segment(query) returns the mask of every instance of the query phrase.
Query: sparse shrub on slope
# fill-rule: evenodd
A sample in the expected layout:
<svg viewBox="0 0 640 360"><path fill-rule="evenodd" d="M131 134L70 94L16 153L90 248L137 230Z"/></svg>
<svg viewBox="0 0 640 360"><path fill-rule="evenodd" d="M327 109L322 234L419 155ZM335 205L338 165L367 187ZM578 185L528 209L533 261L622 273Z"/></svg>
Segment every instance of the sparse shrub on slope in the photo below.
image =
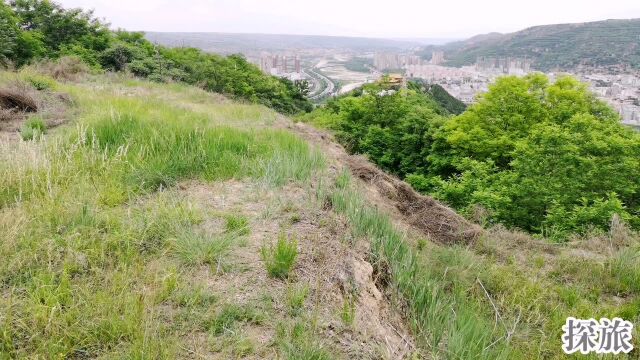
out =
<svg viewBox="0 0 640 360"><path fill-rule="evenodd" d="M46 125L42 119L38 117L32 117L24 124L20 132L22 139L26 141L32 140L36 140L46 133Z"/></svg>

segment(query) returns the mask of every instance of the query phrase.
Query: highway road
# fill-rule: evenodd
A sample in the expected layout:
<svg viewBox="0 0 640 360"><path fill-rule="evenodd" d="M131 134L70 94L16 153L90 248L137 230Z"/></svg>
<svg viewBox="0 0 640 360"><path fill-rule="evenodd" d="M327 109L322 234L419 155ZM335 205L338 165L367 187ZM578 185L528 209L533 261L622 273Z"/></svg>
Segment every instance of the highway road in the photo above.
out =
<svg viewBox="0 0 640 360"><path fill-rule="evenodd" d="M306 69L305 72L309 77L313 78L317 81L322 81L327 85L320 94L315 94L309 97L310 100L313 100L332 95L336 92L335 85L330 79L319 72L312 69Z"/></svg>

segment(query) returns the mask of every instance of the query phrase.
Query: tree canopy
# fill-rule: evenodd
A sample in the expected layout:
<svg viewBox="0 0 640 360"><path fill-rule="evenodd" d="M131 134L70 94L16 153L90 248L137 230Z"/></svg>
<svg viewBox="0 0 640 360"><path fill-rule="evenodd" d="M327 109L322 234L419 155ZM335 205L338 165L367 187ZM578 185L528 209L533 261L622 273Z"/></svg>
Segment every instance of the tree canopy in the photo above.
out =
<svg viewBox="0 0 640 360"><path fill-rule="evenodd" d="M449 116L428 92L421 92L415 87L390 95L370 90L337 99L306 117L336 129L338 139L352 152L365 154L379 166L405 179L417 189L430 194L469 215L481 207L488 212L487 222L498 223L563 240L571 233L584 233L593 228L607 230L615 213L635 227L640 226L640 139L640 134L621 125L619 117L611 108L588 91L586 85L570 77L561 77L552 84L544 74L535 74L524 77L502 77L476 103L459 116Z"/></svg>
<svg viewBox="0 0 640 360"><path fill-rule="evenodd" d="M110 30L107 24L95 18L92 12L79 9L66 9L54 2L47 0L13 0L8 2L0 1L0 66L14 65L19 67L45 59L56 59L63 56L76 56L96 70L127 71L137 76L157 81L180 81L199 86L208 90L266 105L286 114L312 110L312 106L299 87L287 80L274 77L263 73L255 66L239 55L225 57L190 48L179 48L171 49L155 45L144 38L144 34Z"/></svg>

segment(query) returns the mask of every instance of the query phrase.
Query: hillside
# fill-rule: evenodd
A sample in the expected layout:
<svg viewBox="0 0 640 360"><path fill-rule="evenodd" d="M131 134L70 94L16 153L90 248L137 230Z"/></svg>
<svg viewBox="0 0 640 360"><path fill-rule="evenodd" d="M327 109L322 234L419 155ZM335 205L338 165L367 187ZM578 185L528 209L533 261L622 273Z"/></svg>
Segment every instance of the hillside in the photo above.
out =
<svg viewBox="0 0 640 360"><path fill-rule="evenodd" d="M478 36L462 41L451 43L438 48L444 50L448 65L457 66L474 64L478 57L514 57L527 58L533 61L533 68L543 71L560 70L574 70L581 67L588 68L596 67L617 70L624 68L640 68L640 18L629 20L612 20L584 23L537 26L509 34L492 33ZM430 47L424 50L425 56L429 56L434 47Z"/></svg>
<svg viewBox="0 0 640 360"><path fill-rule="evenodd" d="M638 325L640 318L640 134L620 124L620 116L574 77L538 74L500 77L473 106L465 107L440 87L411 81L405 89L385 77L313 108L305 96L305 85L265 75L241 56L220 56L192 48L171 48L151 44L142 34L110 30L90 12L65 8L48 0L0 2L0 24L0 83L0 359L275 359L298 360L359 359L563 359L561 335L568 318L621 318ZM634 325L631 342L619 358L638 359L640 329Z"/></svg>
<svg viewBox="0 0 640 360"><path fill-rule="evenodd" d="M0 262L0 354L12 357L192 358L375 359L452 358L511 359L559 358L559 330L566 316L584 313L637 319L640 265L634 254L639 238L620 224L607 235L558 246L498 227L484 230L356 156L350 156L327 133L290 120L259 105L242 105L188 86L155 84L119 76L80 76L76 82L60 82L28 70L18 74L0 73L0 88L20 92L37 100L38 114L14 113L10 124L5 116L0 133L0 257L8 261ZM31 141L21 141L16 129L25 137L36 116L46 125ZM581 271L587 263L600 270Z"/></svg>
<svg viewBox="0 0 640 360"><path fill-rule="evenodd" d="M154 43L170 47L195 47L205 51L226 54L242 53L247 54L259 53L263 51L290 51L308 49L341 50L350 50L364 52L373 51L406 50L420 45L418 41L351 37L300 35L254 34L212 33L181 33L145 32L146 38Z"/></svg>

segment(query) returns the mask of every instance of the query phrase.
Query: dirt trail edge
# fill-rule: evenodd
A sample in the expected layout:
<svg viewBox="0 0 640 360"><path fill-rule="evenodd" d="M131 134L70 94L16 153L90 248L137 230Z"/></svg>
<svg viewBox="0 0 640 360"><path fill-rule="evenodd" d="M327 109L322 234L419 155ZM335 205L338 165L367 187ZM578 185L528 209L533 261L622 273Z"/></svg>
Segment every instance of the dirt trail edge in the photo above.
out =
<svg viewBox="0 0 640 360"><path fill-rule="evenodd" d="M430 239L438 243L450 245L455 244L466 245L475 242L484 231L481 227L470 222L429 196L422 195L413 190L408 184L383 172L365 158L361 156L349 155L343 147L336 142L330 134L303 123L297 123L288 127L313 144L320 147L327 156L334 159L339 166L348 167L353 175L362 181L366 195L373 205L383 207L391 211L391 216L396 220L422 233Z"/></svg>

